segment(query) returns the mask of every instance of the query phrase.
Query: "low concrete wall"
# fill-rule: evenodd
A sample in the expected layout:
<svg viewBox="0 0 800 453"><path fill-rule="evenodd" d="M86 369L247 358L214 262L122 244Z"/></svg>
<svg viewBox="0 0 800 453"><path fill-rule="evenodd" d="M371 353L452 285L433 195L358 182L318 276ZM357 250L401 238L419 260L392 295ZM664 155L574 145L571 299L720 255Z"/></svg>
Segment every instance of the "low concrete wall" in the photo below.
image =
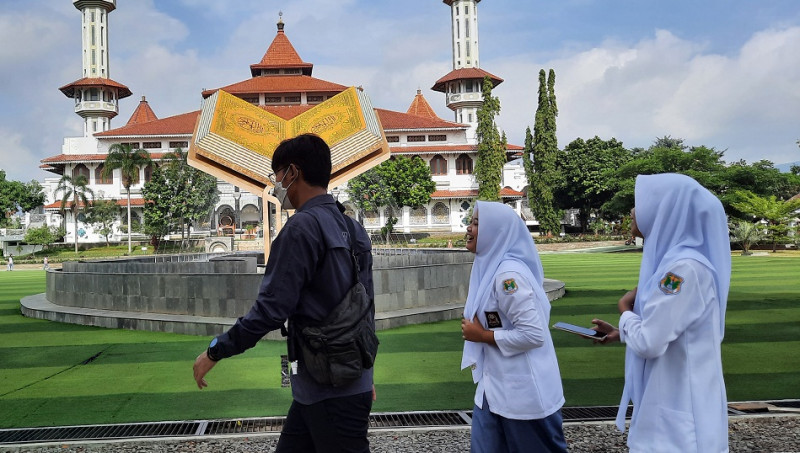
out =
<svg viewBox="0 0 800 453"><path fill-rule="evenodd" d="M116 328L163 331L199 335L215 335L223 332L248 311L256 298L263 276L263 256L249 252L226 255L178 255L103 261L65 262L62 271L47 271L46 294L28 297L22 301L22 312L26 316L57 321ZM473 255L467 252L450 250L378 250L374 253L373 274L376 309L376 325L379 329L459 318L467 296ZM547 280L545 288L551 301L564 295L564 283ZM265 339L280 339L278 332L272 332Z"/></svg>
<svg viewBox="0 0 800 453"><path fill-rule="evenodd" d="M247 313L256 298L263 276L256 264L264 259L255 254L208 255L198 254L96 261L65 262L61 271L47 272L46 301L58 306L155 315L183 315L191 317L235 319ZM465 302L473 254L456 251L394 251L376 252L373 265L376 311L381 329L405 323L393 319L411 316L419 322L451 319ZM159 324L150 318L145 325L153 327ZM108 321L103 324L122 325L131 323ZM427 312L449 312L431 317Z"/></svg>

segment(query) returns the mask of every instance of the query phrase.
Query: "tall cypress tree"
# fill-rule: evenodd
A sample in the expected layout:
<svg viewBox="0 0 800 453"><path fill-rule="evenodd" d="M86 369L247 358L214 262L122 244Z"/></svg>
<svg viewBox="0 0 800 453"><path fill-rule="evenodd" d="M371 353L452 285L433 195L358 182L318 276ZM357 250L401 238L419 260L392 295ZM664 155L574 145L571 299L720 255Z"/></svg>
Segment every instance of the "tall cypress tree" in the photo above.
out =
<svg viewBox="0 0 800 453"><path fill-rule="evenodd" d="M543 68L539 74L538 106L535 116L534 131L532 137L529 127L526 132L524 164L529 183L528 198L530 207L540 226L540 232L548 234L559 234L561 227L561 215L554 205L553 189L558 179L556 164L558 149L556 133L556 117L558 113L557 108L554 88L555 82L555 71L551 69L547 78Z"/></svg>
<svg viewBox="0 0 800 453"><path fill-rule="evenodd" d="M502 175L502 169L506 161L505 147L494 121L495 117L500 111L500 103L498 98L492 96L493 85L489 77L484 77L482 90L483 104L477 111L478 127L477 125L478 155L474 170L474 175L479 187L478 200L500 201L500 187Z"/></svg>

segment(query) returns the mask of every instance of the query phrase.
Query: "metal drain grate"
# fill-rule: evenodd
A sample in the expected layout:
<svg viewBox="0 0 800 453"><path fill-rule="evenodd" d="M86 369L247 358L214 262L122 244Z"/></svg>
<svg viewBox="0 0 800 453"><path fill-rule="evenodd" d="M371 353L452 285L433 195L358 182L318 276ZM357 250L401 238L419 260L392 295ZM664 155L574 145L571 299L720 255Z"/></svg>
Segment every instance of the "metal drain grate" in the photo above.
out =
<svg viewBox="0 0 800 453"><path fill-rule="evenodd" d="M564 421L602 421L615 420L619 406L596 406L594 407L562 407L562 416ZM630 418L632 414L632 406L629 406L626 413L626 417Z"/></svg>
<svg viewBox="0 0 800 453"><path fill-rule="evenodd" d="M0 429L0 445L33 443L146 438L209 436L213 435L259 433L280 433L286 417L262 417L241 419L211 420L94 425L9 429ZM374 413L370 416L370 429L386 430L400 428L448 427L469 426L471 422L472 411L434 411L430 412ZM562 412L564 422L597 421L607 421L616 419L617 406L598 406L594 407L563 407ZM800 400L784 400L758 403L783 408L800 408ZM729 410L730 415L748 415L747 411ZM627 417L631 417L632 407L628 406Z"/></svg>
<svg viewBox="0 0 800 453"><path fill-rule="evenodd" d="M455 426L464 425L470 425L471 421L471 412L458 411L456 412L421 412L372 414L370 417L370 428L378 429L385 428L412 427Z"/></svg>
<svg viewBox="0 0 800 453"><path fill-rule="evenodd" d="M200 422L165 422L163 423L149 423L102 425L93 425L58 427L12 429L0 430L0 444L10 443L50 442L72 440L96 440L143 437L159 437L195 435Z"/></svg>
<svg viewBox="0 0 800 453"><path fill-rule="evenodd" d="M284 417L262 418L231 420L220 420L207 422L207 426L204 432L205 435L234 434L247 433L259 433L280 432L283 426Z"/></svg>

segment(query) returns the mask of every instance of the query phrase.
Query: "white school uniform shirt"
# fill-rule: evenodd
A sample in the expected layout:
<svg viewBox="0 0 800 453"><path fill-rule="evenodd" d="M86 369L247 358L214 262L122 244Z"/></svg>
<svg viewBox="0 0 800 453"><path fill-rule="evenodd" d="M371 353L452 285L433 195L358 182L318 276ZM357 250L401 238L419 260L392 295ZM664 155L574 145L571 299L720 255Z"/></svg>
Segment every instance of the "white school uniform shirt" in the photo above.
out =
<svg viewBox="0 0 800 453"><path fill-rule="evenodd" d="M565 402L557 359L548 327L550 307L549 301L538 296L532 285L532 275L512 262L503 262L495 274L493 288L477 316L484 327L493 331L497 347L481 343L483 354L476 369L481 371L481 376L476 376L477 386L474 401L477 406L483 408L483 398L485 394L491 412L510 419L527 420L545 418L560 409ZM487 319L495 314L499 316L499 322Z"/></svg>
<svg viewBox="0 0 800 453"><path fill-rule="evenodd" d="M636 381L641 388L625 388L634 405L628 440L630 452L694 452L711 453L728 451L728 439L727 402L721 362L721 347L720 306L712 272L709 268L693 259L682 259L660 267L661 279L649 289L639 288L640 292L649 291L647 301L640 314L628 310L621 315L619 326L621 341L627 345L626 362L637 362L643 376Z"/></svg>

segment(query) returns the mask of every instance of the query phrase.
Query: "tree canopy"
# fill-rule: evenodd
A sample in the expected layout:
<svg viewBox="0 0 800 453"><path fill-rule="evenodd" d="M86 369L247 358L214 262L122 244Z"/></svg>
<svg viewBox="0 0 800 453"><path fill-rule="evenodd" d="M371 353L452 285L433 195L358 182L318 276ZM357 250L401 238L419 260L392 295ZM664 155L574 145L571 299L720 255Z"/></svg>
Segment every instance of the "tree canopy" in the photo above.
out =
<svg viewBox="0 0 800 453"><path fill-rule="evenodd" d="M786 236L789 231L789 220L795 216L795 212L800 210L800 199L786 200L780 200L774 195L765 196L763 197L746 190L737 190L734 195L736 199L731 203L733 207L746 214L767 222L768 232L773 245L773 250L775 252L778 242Z"/></svg>
<svg viewBox="0 0 800 453"><path fill-rule="evenodd" d="M133 184L138 181L140 168L151 163L152 161L149 153L143 149L134 149L129 143L116 143L110 147L104 163L103 174L106 176L111 176L114 170L119 169L121 175L123 187L126 189L127 199L127 225L128 253L130 254L132 249L131 242L131 208L130 189Z"/></svg>
<svg viewBox="0 0 800 453"><path fill-rule="evenodd" d="M78 253L78 238L79 234L78 225L79 220L77 215L79 211L86 212L94 196L94 192L89 186L86 176L81 174L74 177L67 175L63 175L59 181L55 191L56 198L61 193L60 209L63 214L66 210L72 213L74 225L74 242L75 252Z"/></svg>
<svg viewBox="0 0 800 453"><path fill-rule="evenodd" d="M666 136L656 139L649 149L634 148L627 150L614 139L605 142L597 137L587 140L579 138L570 143L559 155L558 166L561 177L556 193L559 208L576 208L607 219L624 218L634 205L635 177L641 174L679 173L688 175L719 197L728 214L733 217L743 218L743 212L733 204L739 199L737 191L748 191L761 197L775 196L777 200L786 200L800 192L800 176L790 173L782 173L769 161L762 160L750 164L740 161L729 164L724 161L724 152L704 146L687 146L682 139ZM581 212L581 218L587 213Z"/></svg>
<svg viewBox="0 0 800 453"><path fill-rule="evenodd" d="M163 166L154 168L150 181L144 184L143 193L146 201L144 211L144 230L151 238L151 243L157 247L160 237L174 230L180 230L183 238L186 226L208 217L219 198L216 178L190 166L186 163L187 155L180 148L173 153L165 154Z"/></svg>
<svg viewBox="0 0 800 453"><path fill-rule="evenodd" d="M41 184L35 180L28 183L6 179L6 172L0 169L0 226L6 226L11 216L18 211L27 212L36 208L44 203L45 197Z"/></svg>
<svg viewBox="0 0 800 453"><path fill-rule="evenodd" d="M558 152L557 169L561 178L555 191L557 206L562 209L577 208L582 230L585 231L591 214L603 217L614 218L603 211L603 206L612 199L617 192L626 188L621 180L610 176L618 169L632 159L630 152L624 148L622 143L613 138L607 141L596 137L585 141L579 138L567 145L562 152Z"/></svg>
<svg viewBox="0 0 800 453"><path fill-rule="evenodd" d="M526 145L523 159L528 159L524 163L529 184L528 191L528 200L530 208L540 225L540 231L549 234L559 234L561 229L561 215L555 206L553 189L560 179L556 166L556 161L558 154L558 147L556 133L556 118L558 114L554 88L555 82L555 72L551 68L547 77L543 68L539 73L538 105L535 117L534 131L531 137L529 127L526 133Z"/></svg>
<svg viewBox="0 0 800 453"><path fill-rule="evenodd" d="M99 197L92 202L86 218L87 223L94 225L98 233L105 238L106 245L109 245L109 237L113 232L113 226L120 213L120 208L115 201Z"/></svg>
<svg viewBox="0 0 800 453"><path fill-rule="evenodd" d="M473 173L478 186L478 200L499 201L503 167L506 162L506 147L495 123L495 117L500 111L500 100L492 95L493 83L489 77L484 77L482 88L483 103L477 112L478 125L476 130L478 151Z"/></svg>
<svg viewBox="0 0 800 453"><path fill-rule="evenodd" d="M403 156L396 156L348 181L346 192L350 200L360 211L369 211L376 210L380 207L391 207L395 214L404 206L415 207L427 204L436 186L431 177L429 166L419 157L410 158ZM386 227L390 233L396 219L387 218Z"/></svg>

